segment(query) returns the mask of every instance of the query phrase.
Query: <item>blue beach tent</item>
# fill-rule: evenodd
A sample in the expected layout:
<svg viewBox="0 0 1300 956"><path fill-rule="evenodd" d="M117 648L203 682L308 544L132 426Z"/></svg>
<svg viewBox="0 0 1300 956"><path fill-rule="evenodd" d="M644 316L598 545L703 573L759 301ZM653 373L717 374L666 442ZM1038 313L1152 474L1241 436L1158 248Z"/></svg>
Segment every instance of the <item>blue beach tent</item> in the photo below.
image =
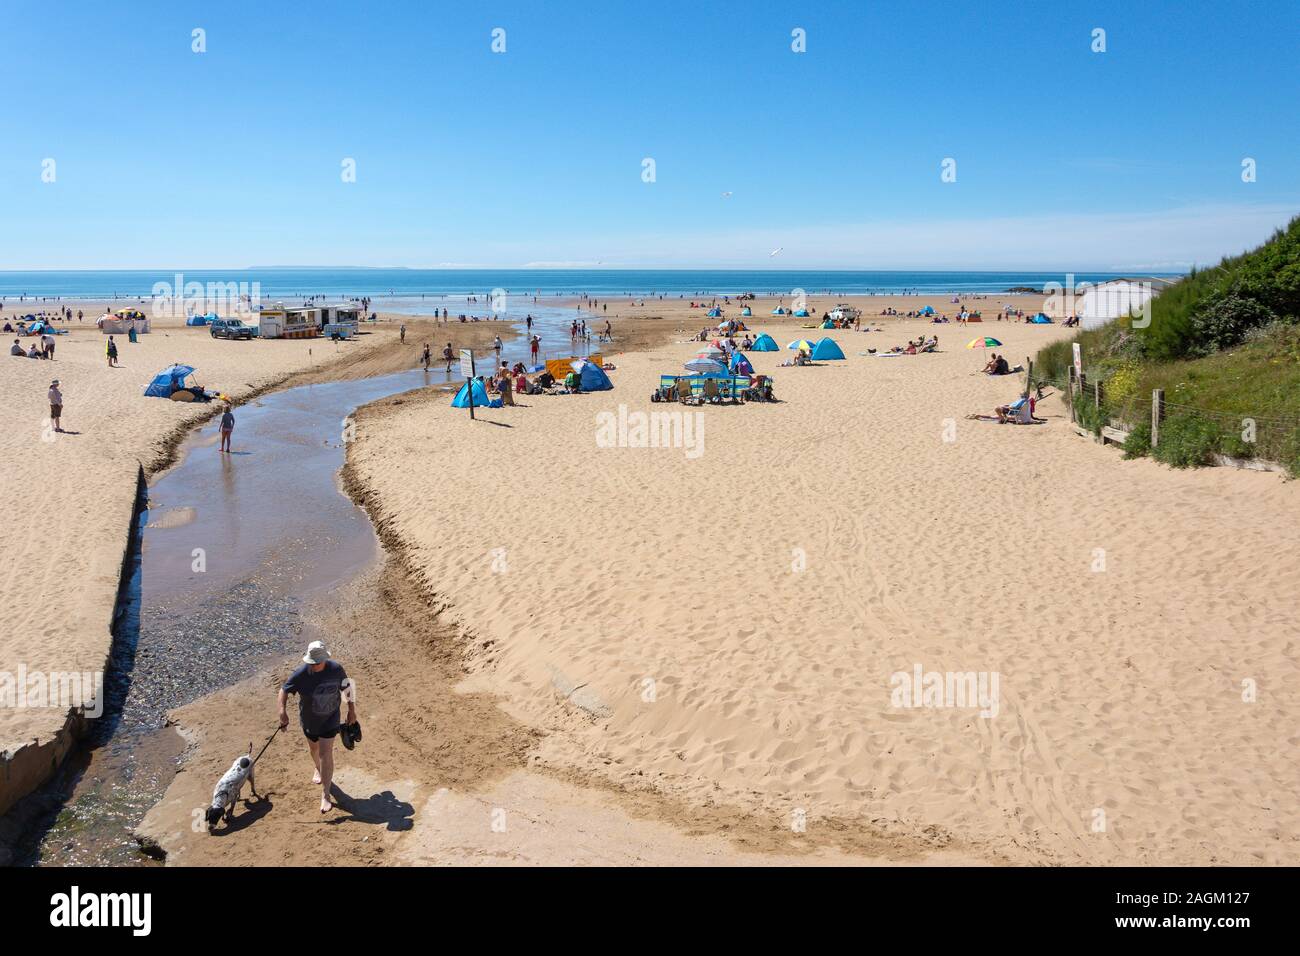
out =
<svg viewBox="0 0 1300 956"><path fill-rule="evenodd" d="M751 351L772 352L779 351L779 347L769 334L763 333L758 336L751 347Z"/></svg>
<svg viewBox="0 0 1300 956"><path fill-rule="evenodd" d="M825 337L816 343L811 354L812 359L816 361L831 360L841 360L845 359L844 353L835 341L829 337Z"/></svg>
<svg viewBox="0 0 1300 956"><path fill-rule="evenodd" d="M580 377L579 381L580 387L583 391L592 391L609 390L613 388L612 383L606 373L592 362L584 362L578 371Z"/></svg>
<svg viewBox="0 0 1300 956"><path fill-rule="evenodd" d="M931 315L935 314L935 310L931 306L927 305L920 310L918 314L923 315Z"/></svg>
<svg viewBox="0 0 1300 956"><path fill-rule="evenodd" d="M752 375L753 371L752 365L744 354L737 350L733 355L730 366L730 371L737 374Z"/></svg>
<svg viewBox="0 0 1300 956"><path fill-rule="evenodd" d="M158 373L144 391L144 395L148 397L157 397L170 398L175 391L185 388L184 382L186 378L194 372L194 368L186 365L177 364L164 369Z"/></svg>
<svg viewBox="0 0 1300 956"><path fill-rule="evenodd" d="M1040 312L1028 321L1034 324L1049 324L1053 321L1043 313Z"/></svg>
<svg viewBox="0 0 1300 956"><path fill-rule="evenodd" d="M210 320L216 318L215 314L211 316L201 315L193 315L186 319L186 326L196 327L208 325Z"/></svg>
<svg viewBox="0 0 1300 956"><path fill-rule="evenodd" d="M483 383L477 379L472 379L474 407L490 407L491 403ZM468 390L470 383L465 383L461 387L454 398L451 405L456 408L469 408Z"/></svg>
<svg viewBox="0 0 1300 956"><path fill-rule="evenodd" d="M809 317L810 313L807 309L799 309L792 314L796 317Z"/></svg>
<svg viewBox="0 0 1300 956"><path fill-rule="evenodd" d="M746 306L741 309L741 317L748 317L752 316L752 311L750 307Z"/></svg>
<svg viewBox="0 0 1300 956"><path fill-rule="evenodd" d="M720 317L722 314L721 308L714 308L709 310L706 314L709 317Z"/></svg>

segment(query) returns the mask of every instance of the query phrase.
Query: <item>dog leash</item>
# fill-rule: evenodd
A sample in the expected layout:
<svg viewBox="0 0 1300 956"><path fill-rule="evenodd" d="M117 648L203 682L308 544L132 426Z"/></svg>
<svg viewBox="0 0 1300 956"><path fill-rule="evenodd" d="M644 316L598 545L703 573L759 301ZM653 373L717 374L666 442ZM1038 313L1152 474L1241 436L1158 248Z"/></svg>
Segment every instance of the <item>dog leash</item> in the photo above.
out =
<svg viewBox="0 0 1300 956"><path fill-rule="evenodd" d="M281 727L277 726L266 742L253 760L254 766L256 763L265 752L274 738L281 731Z"/></svg>

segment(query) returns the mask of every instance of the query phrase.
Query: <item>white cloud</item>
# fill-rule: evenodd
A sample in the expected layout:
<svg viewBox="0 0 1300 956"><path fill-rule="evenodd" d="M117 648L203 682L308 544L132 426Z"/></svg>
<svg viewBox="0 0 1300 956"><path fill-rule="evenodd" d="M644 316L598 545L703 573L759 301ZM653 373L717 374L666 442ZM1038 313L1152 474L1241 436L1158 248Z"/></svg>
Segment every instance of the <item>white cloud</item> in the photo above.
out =
<svg viewBox="0 0 1300 956"><path fill-rule="evenodd" d="M1042 270L1069 269L1096 271L1181 271L1193 265L1208 265L1261 244L1299 211L1282 205L1202 205L1155 211L935 220L881 220L857 224L724 229L676 234L625 234L581 239L583 246L597 245L608 251L599 264L608 267L772 268L771 249L781 247L780 267L817 269ZM567 239L538 239L527 243L495 245L493 258L502 265L524 258L540 246L563 255ZM562 259L528 264L534 268L590 268L592 262Z"/></svg>

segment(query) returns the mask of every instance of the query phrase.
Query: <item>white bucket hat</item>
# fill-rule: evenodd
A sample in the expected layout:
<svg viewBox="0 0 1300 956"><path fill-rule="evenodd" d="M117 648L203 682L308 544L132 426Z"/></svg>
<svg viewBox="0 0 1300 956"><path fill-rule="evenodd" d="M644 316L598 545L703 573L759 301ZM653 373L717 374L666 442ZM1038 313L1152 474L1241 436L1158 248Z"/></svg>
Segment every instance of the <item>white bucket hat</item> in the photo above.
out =
<svg viewBox="0 0 1300 956"><path fill-rule="evenodd" d="M330 659L330 655L323 642L319 641L313 641L309 645L302 659L306 664L320 664Z"/></svg>

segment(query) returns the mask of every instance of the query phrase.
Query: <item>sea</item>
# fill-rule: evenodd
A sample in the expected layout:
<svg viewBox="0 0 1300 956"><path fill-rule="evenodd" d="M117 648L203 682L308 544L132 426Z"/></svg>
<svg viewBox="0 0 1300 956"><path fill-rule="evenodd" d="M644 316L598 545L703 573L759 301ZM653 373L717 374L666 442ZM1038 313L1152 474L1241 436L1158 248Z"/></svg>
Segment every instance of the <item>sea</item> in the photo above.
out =
<svg viewBox="0 0 1300 956"><path fill-rule="evenodd" d="M732 296L744 293L787 296L796 294L850 296L915 294L996 295L1022 288L1041 290L1048 283L1067 284L1069 274L1063 272L730 270L528 269L457 269L261 267L234 270L178 269L91 271L0 271L0 297L5 303L89 299L147 300L160 294L191 298L190 288L235 285L267 303L281 301L291 305L309 297L333 301L369 297L378 310L416 313L477 297L566 297L584 294L596 297L672 297ZM1099 282L1122 277L1116 273L1073 273L1073 282Z"/></svg>

